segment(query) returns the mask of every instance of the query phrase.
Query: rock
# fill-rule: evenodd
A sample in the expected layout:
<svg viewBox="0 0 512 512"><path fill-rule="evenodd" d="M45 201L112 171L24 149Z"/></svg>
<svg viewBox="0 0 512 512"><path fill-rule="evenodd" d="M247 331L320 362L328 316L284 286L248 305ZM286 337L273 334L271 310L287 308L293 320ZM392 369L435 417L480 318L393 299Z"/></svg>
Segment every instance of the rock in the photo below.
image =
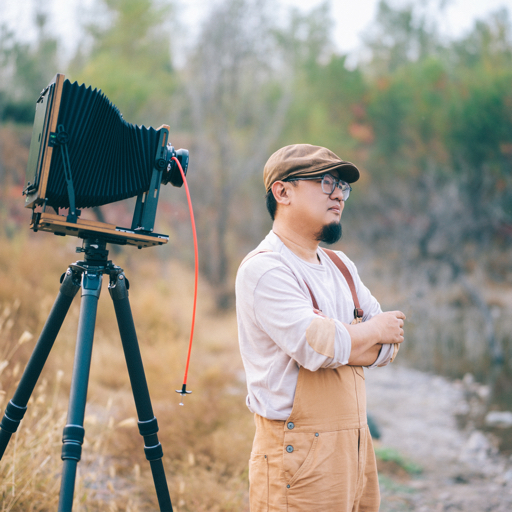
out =
<svg viewBox="0 0 512 512"><path fill-rule="evenodd" d="M492 448L491 444L487 438L482 432L475 430L471 434L464 447L460 456L460 459L467 462L474 461L484 461L487 457Z"/></svg>
<svg viewBox="0 0 512 512"><path fill-rule="evenodd" d="M508 428L512 427L512 412L508 411L492 411L487 414L485 418L485 422L486 426L492 427L503 428Z"/></svg>
<svg viewBox="0 0 512 512"><path fill-rule="evenodd" d="M486 385L480 385L479 387L478 385L477 392L478 396L483 400L487 400L490 394L490 386Z"/></svg>
<svg viewBox="0 0 512 512"><path fill-rule="evenodd" d="M474 376L470 373L466 373L463 378L462 380L464 385L467 387L471 387L474 383L475 381Z"/></svg>
<svg viewBox="0 0 512 512"><path fill-rule="evenodd" d="M468 415L471 411L471 409L468 403L464 400L459 400L455 405L453 411L456 416L464 416Z"/></svg>
<svg viewBox="0 0 512 512"><path fill-rule="evenodd" d="M508 484L512 484L512 469L510 469L504 473L503 476L503 480Z"/></svg>

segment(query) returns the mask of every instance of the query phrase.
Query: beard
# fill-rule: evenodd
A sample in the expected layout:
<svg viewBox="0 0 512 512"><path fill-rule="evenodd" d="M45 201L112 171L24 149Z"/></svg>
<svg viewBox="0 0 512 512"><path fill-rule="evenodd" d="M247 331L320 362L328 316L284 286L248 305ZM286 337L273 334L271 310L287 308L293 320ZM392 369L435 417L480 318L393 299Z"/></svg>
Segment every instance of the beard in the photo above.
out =
<svg viewBox="0 0 512 512"><path fill-rule="evenodd" d="M333 244L340 240L342 236L342 227L340 222L333 222L323 226L321 230L316 234L316 240L328 244Z"/></svg>

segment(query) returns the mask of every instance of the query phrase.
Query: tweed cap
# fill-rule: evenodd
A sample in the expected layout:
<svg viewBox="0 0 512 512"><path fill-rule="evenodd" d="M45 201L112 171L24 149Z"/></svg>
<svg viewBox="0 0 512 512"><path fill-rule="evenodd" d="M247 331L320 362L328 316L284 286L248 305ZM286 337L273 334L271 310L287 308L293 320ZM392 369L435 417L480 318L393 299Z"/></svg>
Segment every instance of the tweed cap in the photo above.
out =
<svg viewBox="0 0 512 512"><path fill-rule="evenodd" d="M266 191L267 193L275 181L284 180L285 178L298 177L309 177L320 176L328 172L336 173L338 178L350 183L357 181L360 177L360 173L357 167L350 162L345 161L341 159L334 153L326 148L307 144L295 144L283 147L270 156L264 168L263 175L263 179Z"/></svg>

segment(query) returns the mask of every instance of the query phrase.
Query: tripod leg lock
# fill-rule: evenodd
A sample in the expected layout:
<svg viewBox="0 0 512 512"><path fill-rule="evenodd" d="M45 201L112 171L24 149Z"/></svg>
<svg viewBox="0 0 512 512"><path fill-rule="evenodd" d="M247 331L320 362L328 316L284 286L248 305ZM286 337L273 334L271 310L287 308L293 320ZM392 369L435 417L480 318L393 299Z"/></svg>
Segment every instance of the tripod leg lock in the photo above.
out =
<svg viewBox="0 0 512 512"><path fill-rule="evenodd" d="M157 460L162 459L163 455L163 450L161 444L158 442L159 443L153 446L144 446L144 450L146 457L147 460L151 462Z"/></svg>
<svg viewBox="0 0 512 512"><path fill-rule="evenodd" d="M5 413L0 424L0 428L5 431L11 434L15 433L28 407L21 407L14 404L11 399L6 407Z"/></svg>
<svg viewBox="0 0 512 512"><path fill-rule="evenodd" d="M150 420L146 421L138 421L138 426L140 435L145 436L156 434L159 430L159 429L156 417L154 417Z"/></svg>
<svg viewBox="0 0 512 512"><path fill-rule="evenodd" d="M146 421L138 421L139 432L144 438L145 445L144 450L147 460L152 461L160 459L163 457L163 452L162 447L158 439L157 433L159 429L156 417L154 417L150 420Z"/></svg>
<svg viewBox="0 0 512 512"><path fill-rule="evenodd" d="M64 460L68 459L73 460L80 461L83 441L84 440L85 430L81 425L65 425L63 432L63 443L61 459Z"/></svg>

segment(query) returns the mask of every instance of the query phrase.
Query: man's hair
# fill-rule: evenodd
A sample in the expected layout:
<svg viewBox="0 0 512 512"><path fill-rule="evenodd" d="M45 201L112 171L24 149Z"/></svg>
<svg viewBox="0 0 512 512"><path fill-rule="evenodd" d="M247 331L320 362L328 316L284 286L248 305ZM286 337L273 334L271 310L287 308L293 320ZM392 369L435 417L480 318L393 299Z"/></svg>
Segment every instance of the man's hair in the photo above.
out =
<svg viewBox="0 0 512 512"><path fill-rule="evenodd" d="M275 215L277 208L277 201L276 201L274 196L272 190L269 190L266 195L266 206L269 213L273 221L275 219Z"/></svg>
<svg viewBox="0 0 512 512"><path fill-rule="evenodd" d="M277 202L275 198L271 189L267 192L266 197L266 203L267 209L273 221L274 219L275 221L275 216L277 209ZM294 186L296 186L297 182L295 181L290 180L289 182Z"/></svg>

